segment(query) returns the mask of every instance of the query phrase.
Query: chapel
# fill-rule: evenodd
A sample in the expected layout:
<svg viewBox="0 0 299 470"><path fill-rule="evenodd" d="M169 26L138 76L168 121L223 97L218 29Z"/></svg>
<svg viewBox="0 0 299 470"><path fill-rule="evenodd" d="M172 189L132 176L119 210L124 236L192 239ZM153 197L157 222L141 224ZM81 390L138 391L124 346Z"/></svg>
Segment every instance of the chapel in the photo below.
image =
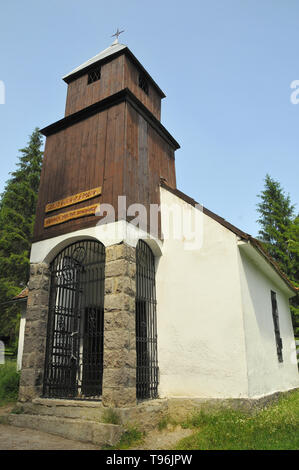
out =
<svg viewBox="0 0 299 470"><path fill-rule="evenodd" d="M41 406L71 402L71 406L97 406L136 410L150 403L167 405L211 399L247 400L258 399L299 387L294 336L288 299L297 294L295 288L257 240L199 204L191 197L181 192L176 186L175 153L180 145L161 123L161 101L166 95L128 47L116 40L113 44L63 77L67 87L65 117L41 130L46 139L30 262L31 264L26 319L22 333L24 341L19 402Z"/></svg>

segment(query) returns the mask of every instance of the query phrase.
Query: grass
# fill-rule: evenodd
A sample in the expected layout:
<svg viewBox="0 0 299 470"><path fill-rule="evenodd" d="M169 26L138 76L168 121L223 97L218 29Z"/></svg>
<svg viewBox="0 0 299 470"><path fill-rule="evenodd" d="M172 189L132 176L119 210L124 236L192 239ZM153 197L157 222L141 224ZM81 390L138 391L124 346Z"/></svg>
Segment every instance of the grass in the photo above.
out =
<svg viewBox="0 0 299 470"><path fill-rule="evenodd" d="M171 417L167 415L168 416L164 416L158 423L157 427L159 431L162 431L166 429L170 426L175 426L179 424L176 420Z"/></svg>
<svg viewBox="0 0 299 470"><path fill-rule="evenodd" d="M19 373L16 369L16 360L9 360L4 363L0 365L0 405L4 405L8 403L16 401L18 396L19 378Z"/></svg>
<svg viewBox="0 0 299 470"><path fill-rule="evenodd" d="M124 433L122 435L120 441L117 446L116 448L122 450L128 449L133 446L141 442L144 436L144 434L135 427L131 426L133 427L128 427Z"/></svg>
<svg viewBox="0 0 299 470"><path fill-rule="evenodd" d="M124 432L121 437L120 441L114 446L106 446L102 448L105 450L123 450L128 449L141 441L144 435L141 431L139 431L137 427L130 425L132 426L127 426ZM108 424L121 424L121 419L117 412L111 408L107 408L103 413L101 418L101 422Z"/></svg>
<svg viewBox="0 0 299 470"><path fill-rule="evenodd" d="M167 428L167 427L169 423L169 418L165 416L166 417L164 417L159 421L158 426L159 431L162 431Z"/></svg>
<svg viewBox="0 0 299 470"><path fill-rule="evenodd" d="M5 349L5 358L8 359L12 358L16 358L16 352L14 347L10 347L6 346Z"/></svg>
<svg viewBox="0 0 299 470"><path fill-rule="evenodd" d="M116 411L111 408L109 408L105 410L104 411L101 418L101 420L102 422L108 424L120 424L121 421L119 416Z"/></svg>
<svg viewBox="0 0 299 470"><path fill-rule="evenodd" d="M144 437L144 433L143 433L137 429L139 428L132 426L127 426L127 428L124 433L123 433L119 442L114 446L108 446L102 447L102 450L124 450L129 449L134 446L138 444L142 441Z"/></svg>
<svg viewBox="0 0 299 470"><path fill-rule="evenodd" d="M297 390L283 396L274 404L252 414L226 409L222 409L214 412L202 411L191 416L183 425L184 427L194 429L194 433L178 442L175 447L176 450L295 450L299 450L299 391Z"/></svg>
<svg viewBox="0 0 299 470"><path fill-rule="evenodd" d="M16 406L11 410L11 414L23 414L24 412L24 408L21 406Z"/></svg>

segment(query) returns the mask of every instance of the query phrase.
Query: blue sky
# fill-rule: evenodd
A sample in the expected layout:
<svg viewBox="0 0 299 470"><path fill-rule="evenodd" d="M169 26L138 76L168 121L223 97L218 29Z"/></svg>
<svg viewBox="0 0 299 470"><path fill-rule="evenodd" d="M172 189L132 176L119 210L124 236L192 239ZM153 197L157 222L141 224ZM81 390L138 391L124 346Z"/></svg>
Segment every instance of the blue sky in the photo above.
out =
<svg viewBox="0 0 299 470"><path fill-rule="evenodd" d="M24 147L33 129L37 126L41 128L63 117L67 87L61 77L111 44L111 36L118 27L126 30L119 40L128 46L167 95L162 104L162 123L182 146L176 153L177 184L178 188L240 228L254 235L258 232L256 206L258 193L262 190L266 173L279 180L294 204L299 202L298 176L299 172L299 106L291 103L291 82L299 78L298 46L299 42L299 2L295 0L188 0L184 2L164 0L139 1L65 0L12 0L1 4L0 55L0 81L4 82L6 91L6 104L0 104L0 193L17 161L18 149Z"/></svg>

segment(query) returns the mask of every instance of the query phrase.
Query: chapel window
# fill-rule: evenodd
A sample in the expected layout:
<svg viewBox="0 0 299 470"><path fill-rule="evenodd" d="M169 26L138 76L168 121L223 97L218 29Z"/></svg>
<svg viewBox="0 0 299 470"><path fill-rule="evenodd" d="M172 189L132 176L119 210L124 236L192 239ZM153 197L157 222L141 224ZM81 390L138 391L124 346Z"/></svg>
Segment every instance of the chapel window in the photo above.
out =
<svg viewBox="0 0 299 470"><path fill-rule="evenodd" d="M271 290L272 313L273 319L276 344L278 360L279 362L283 362L282 347L283 349L282 340L280 334L279 320L277 302L276 294L273 290L272 292Z"/></svg>
<svg viewBox="0 0 299 470"><path fill-rule="evenodd" d="M140 73L139 76L139 86L148 96L149 90L149 88L147 80L144 74L142 73Z"/></svg>
<svg viewBox="0 0 299 470"><path fill-rule="evenodd" d="M91 70L88 75L88 84L90 84L100 79L101 77L101 69L99 66L98 68Z"/></svg>

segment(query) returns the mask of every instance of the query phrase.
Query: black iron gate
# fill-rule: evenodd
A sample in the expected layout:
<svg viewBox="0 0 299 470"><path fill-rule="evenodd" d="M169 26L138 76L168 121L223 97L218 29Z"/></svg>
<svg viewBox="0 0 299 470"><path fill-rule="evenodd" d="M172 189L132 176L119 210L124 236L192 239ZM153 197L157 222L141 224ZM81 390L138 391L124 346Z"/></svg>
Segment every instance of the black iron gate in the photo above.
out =
<svg viewBox="0 0 299 470"><path fill-rule="evenodd" d="M154 256L150 248L144 241L139 240L136 251L136 347L137 359L136 382L137 399L156 398L158 389L158 372L157 349L156 301L155 274L155 261Z"/></svg>
<svg viewBox="0 0 299 470"><path fill-rule="evenodd" d="M103 358L103 327L104 307L105 247L100 242L89 240L84 240L70 245L58 254L51 264L51 286L49 304L49 313L44 382L44 396L49 397L84 399L98 399L102 392Z"/></svg>

